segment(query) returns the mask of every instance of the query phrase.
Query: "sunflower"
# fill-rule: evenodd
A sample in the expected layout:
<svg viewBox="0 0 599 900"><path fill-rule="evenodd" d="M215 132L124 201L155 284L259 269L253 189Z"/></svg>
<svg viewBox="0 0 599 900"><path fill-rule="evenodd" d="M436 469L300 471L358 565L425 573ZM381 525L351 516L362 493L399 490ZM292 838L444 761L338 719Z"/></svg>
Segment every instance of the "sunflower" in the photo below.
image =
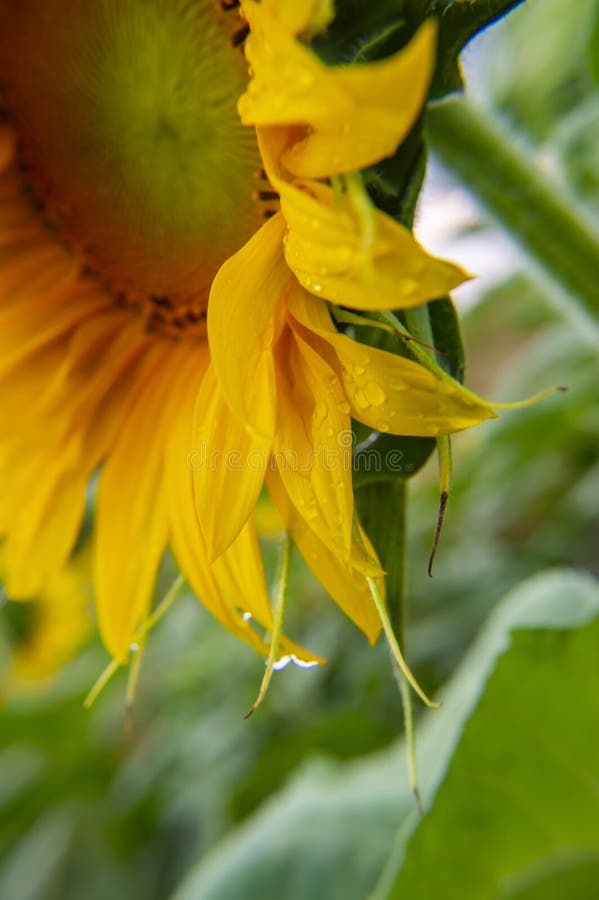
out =
<svg viewBox="0 0 599 900"><path fill-rule="evenodd" d="M410 129L426 97L434 56L435 28L429 21L403 51L382 63L327 68L296 35L309 32L323 5L247 1L241 7L252 29L245 46L253 77L238 106L244 123L255 126L266 174L280 201L280 208L250 241L221 267L212 285L207 325L214 369L209 386L196 408L196 431L205 446L220 448L214 465L196 465L195 490L203 530L212 556L223 552L247 521L265 480L295 542L322 584L371 641L377 638L381 623L367 578L380 574L375 552L354 519L351 450L351 417L375 430L399 435L438 437L465 429L495 415L491 407L441 371L433 373L408 359L367 346L337 332L327 303L363 312L412 307L445 295L468 277L457 266L428 256L407 229L373 207L356 171L392 154ZM398 85L409 85L405 102L397 109ZM213 414L205 418L206 403L210 401ZM230 466L233 456L243 463Z"/></svg>
<svg viewBox="0 0 599 900"><path fill-rule="evenodd" d="M35 596L66 566L80 530L89 480L98 476L93 541L93 572L99 627L111 656L122 662L149 611L158 566L168 545L191 587L228 630L265 654L270 647L252 623L272 632L273 621L252 512L268 466L193 466L200 434L212 454L262 452L337 449L353 415L375 428L403 434L444 434L474 424L493 412L449 379L438 379L416 364L353 342L335 330L323 299L359 309L417 304L445 293L465 277L458 268L428 257L408 233L372 207L349 173L393 152L424 103L434 56L434 27L425 25L407 48L384 63L327 69L301 40L331 20L330 4L319 2L242 3L251 38L231 4L199 0L0 0L0 534L4 537L6 592L16 598ZM372 640L380 624L366 581L381 574L373 551L354 519L350 472L345 465L323 466L317 459L308 475L279 466L268 473L268 485L299 547L326 588ZM283 637L281 651L307 661L316 659ZM245 42L252 80L241 47Z"/></svg>

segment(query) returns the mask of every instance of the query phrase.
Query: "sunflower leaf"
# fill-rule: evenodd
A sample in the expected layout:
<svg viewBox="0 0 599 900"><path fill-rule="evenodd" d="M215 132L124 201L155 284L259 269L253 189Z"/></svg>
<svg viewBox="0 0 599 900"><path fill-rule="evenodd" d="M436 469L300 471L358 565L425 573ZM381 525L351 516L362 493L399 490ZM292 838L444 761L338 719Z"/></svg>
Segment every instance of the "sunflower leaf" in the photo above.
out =
<svg viewBox="0 0 599 900"><path fill-rule="evenodd" d="M408 11L417 18L425 18L429 15L438 15L440 23L437 66L431 89L431 98L435 99L462 88L463 84L459 63L459 55L467 43L478 33L519 5L524 0L407 0Z"/></svg>
<svg viewBox="0 0 599 900"><path fill-rule="evenodd" d="M586 894L565 889L562 893L510 894L493 889L493 877L509 876L513 859L506 851L522 842L529 857L534 857L533 841L557 866L563 858L562 847L580 847L586 836L596 846L596 808L591 787L569 796L573 762L598 771L591 721L598 713L596 691L580 689L580 677L597 676L598 589L593 579L568 569L544 573L523 583L501 602L444 691L443 709L427 714L420 727L419 758L423 797L428 808L441 784L436 805L421 823L416 814L405 768L404 747L395 746L359 762L309 761L296 777L210 851L190 873L171 900L274 900L284 895L287 900L303 900L307 897L342 897L346 900L386 900L404 856L407 838L418 828L405 862L402 898L504 896L585 899L594 895L594 881ZM537 828L521 810L508 819L501 815L504 804L514 803L514 793L493 795L492 789L499 775L524 798L531 797L527 809L534 814L537 801L547 828ZM467 854L463 868L437 891L427 892L428 882L449 873L455 846ZM482 774L481 766L497 746L506 751L505 765ZM414 863L422 856L426 838L438 856L417 871ZM538 760L553 762L553 778L538 788L544 770L534 768ZM379 873L395 843L396 852L375 894L371 893ZM505 727L514 704L520 713L523 730ZM524 726L536 725L550 740L540 746ZM480 878L481 863L490 873L489 881ZM459 793L458 778L464 778L465 792ZM491 834L488 828L495 820L499 833ZM481 814L477 820L473 806L480 802ZM470 830L462 816L470 811ZM562 842L552 844L553 834L558 834ZM457 818L448 821L449 808Z"/></svg>

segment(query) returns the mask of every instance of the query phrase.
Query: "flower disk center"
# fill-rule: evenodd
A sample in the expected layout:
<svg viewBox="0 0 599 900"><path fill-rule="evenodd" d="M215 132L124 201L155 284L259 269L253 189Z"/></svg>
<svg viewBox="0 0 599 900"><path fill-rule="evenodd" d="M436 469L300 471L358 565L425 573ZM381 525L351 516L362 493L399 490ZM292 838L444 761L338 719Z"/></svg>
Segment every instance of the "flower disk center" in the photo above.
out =
<svg viewBox="0 0 599 900"><path fill-rule="evenodd" d="M244 243L263 221L264 211L255 199L260 161L254 133L240 124L235 105L247 82L247 68L240 49L232 46L232 34L240 23L235 13L223 12L209 0L0 0L0 106L16 129L24 178L43 210L47 223L77 252L92 271L128 302L200 315L205 311L212 278L222 263Z"/></svg>

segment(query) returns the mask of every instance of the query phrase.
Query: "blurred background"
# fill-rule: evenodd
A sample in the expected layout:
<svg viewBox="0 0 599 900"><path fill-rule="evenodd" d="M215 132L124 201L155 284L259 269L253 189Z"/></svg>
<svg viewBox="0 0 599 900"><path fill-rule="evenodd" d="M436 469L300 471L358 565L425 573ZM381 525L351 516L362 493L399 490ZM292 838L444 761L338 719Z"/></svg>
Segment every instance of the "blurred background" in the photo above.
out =
<svg viewBox="0 0 599 900"><path fill-rule="evenodd" d="M12 900L166 900L198 864L213 867L239 835L260 827L260 812L308 772L319 771L321 793L327 781L342 786L347 768L392 746L402 731L401 704L384 644L372 648L323 594L299 558L294 558L286 632L328 659L327 666L306 671L290 666L275 675L265 703L248 722L241 718L256 697L263 663L213 622L194 598L184 593L150 637L144 656L130 735L125 728L125 675L117 675L88 712L82 706L86 694L108 661L89 621L83 545L68 584L49 586L49 596L31 605L4 604L0 616L0 658L4 688L0 713L0 897ZM479 627L504 594L529 576L558 565L597 573L599 472L597 446L599 415L596 356L587 335L559 314L559 301L508 237L491 223L474 198L433 160L417 219L417 230L426 247L455 259L481 276L455 295L463 316L468 386L492 399L513 400L558 383L569 390L529 409L505 414L454 440L455 482L433 580L425 575L437 509L437 475L434 460L409 485L409 656L420 682L433 693L451 675ZM568 185L590 217L599 218L599 101L589 58L597 7L593 0L531 0L472 42L463 59L472 97L518 132L555 183ZM272 898L335 896L300 865L289 883L272 887ZM336 897L366 897L388 850L389 829L376 856L358 868L351 885ZM259 898L241 868L226 890L191 887L185 897ZM268 572L276 566L277 547L266 506L261 513ZM53 590L70 599L67 622L52 615ZM160 581L163 594L176 574L167 561Z"/></svg>

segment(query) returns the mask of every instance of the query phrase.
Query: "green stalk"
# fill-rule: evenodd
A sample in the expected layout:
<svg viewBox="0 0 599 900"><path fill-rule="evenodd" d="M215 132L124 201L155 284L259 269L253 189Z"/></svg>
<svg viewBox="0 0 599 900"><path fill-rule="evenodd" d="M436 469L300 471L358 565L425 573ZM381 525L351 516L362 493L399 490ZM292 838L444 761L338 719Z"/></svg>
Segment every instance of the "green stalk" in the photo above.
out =
<svg viewBox="0 0 599 900"><path fill-rule="evenodd" d="M418 810L422 815L422 806L418 786L412 694L412 687L428 705L434 705L423 694L418 685L414 685L413 676L408 677L398 657L403 661L405 653L405 599L407 486L404 479L371 484L361 489L361 519L376 548L386 572L386 609L382 609L382 601L373 579L368 579L375 604L379 610L388 641L394 674L401 694L410 781ZM389 520L380 515L380 510L386 505L393 509L393 517Z"/></svg>
<svg viewBox="0 0 599 900"><path fill-rule="evenodd" d="M599 237L583 211L572 197L552 182L539 168L538 163L529 150L515 139L512 134L467 100L454 96L428 108L427 126L432 146L442 161L482 203L494 217L543 269L546 273L566 291L568 297L560 301L562 312L567 311L571 318L594 321L594 331L599 317L599 291L596 286L599 269ZM573 305L573 309L563 310L565 303Z"/></svg>

